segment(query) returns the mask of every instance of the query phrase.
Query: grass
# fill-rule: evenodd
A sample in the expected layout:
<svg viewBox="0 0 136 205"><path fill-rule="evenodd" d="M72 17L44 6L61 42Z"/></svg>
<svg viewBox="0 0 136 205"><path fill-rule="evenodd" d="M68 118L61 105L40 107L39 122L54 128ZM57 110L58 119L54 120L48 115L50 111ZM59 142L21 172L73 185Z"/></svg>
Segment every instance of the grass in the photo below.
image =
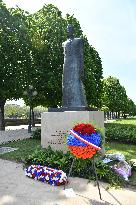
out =
<svg viewBox="0 0 136 205"><path fill-rule="evenodd" d="M136 159L136 145L124 144L113 142L111 143L107 143L106 142L105 147L108 148L107 154L118 153L116 152L121 153L125 156L125 157L128 162L131 159ZM136 171L134 171L133 170L132 175L129 179L129 184L132 185L136 186Z"/></svg>
<svg viewBox="0 0 136 205"><path fill-rule="evenodd" d="M30 138L30 139L19 140L17 141L11 142L4 144L0 145L0 147L8 147L19 148L18 150L11 152L3 154L0 154L0 158L12 160L19 161L19 162L34 151L38 145L39 147L40 145L40 140L38 140ZM109 153L114 153L121 152L125 156L127 160L134 159L136 159L136 145L124 144L113 142L111 143L106 143L105 146L108 151L106 152Z"/></svg>
<svg viewBox="0 0 136 205"><path fill-rule="evenodd" d="M111 143L106 143L105 145L106 149L107 147L108 149L107 153L115 153L119 152L123 154L125 155L123 156L125 156L127 160L134 159L136 159L136 145L124 144L113 142L109 142Z"/></svg>
<svg viewBox="0 0 136 205"><path fill-rule="evenodd" d="M128 160L133 158L136 159L136 145L125 144L113 142L109 143L111 144L107 143L106 146L108 146L112 149L108 152L112 153L113 152L120 152L125 155L126 159L128 159ZM130 117L126 119L120 119L113 122L113 123L118 124L126 124L127 127L127 124L136 125L136 117Z"/></svg>
<svg viewBox="0 0 136 205"><path fill-rule="evenodd" d="M5 144L1 144L0 147L7 147L5 146L10 147L19 148L18 150L11 152L3 154L0 154L0 158L11 160L19 162L22 162L24 158L30 154L35 150L38 145L40 145L40 140L38 140L30 138L31 139L17 140L19 141L10 142Z"/></svg>
<svg viewBox="0 0 136 205"><path fill-rule="evenodd" d="M131 185L135 185L136 187L136 171L133 171L132 175L129 179L130 186Z"/></svg>
<svg viewBox="0 0 136 205"><path fill-rule="evenodd" d="M136 125L136 118L129 118L125 119L121 119L111 122L114 123L125 124L129 124Z"/></svg>
<svg viewBox="0 0 136 205"><path fill-rule="evenodd" d="M107 143L105 146L110 149L109 150L107 153L112 153L119 152L123 154L124 154L124 155L126 159L126 160L135 159L136 159L136 145L125 144L112 142L111 143ZM127 127L128 124L135 125L136 125L136 118L129 118L125 119L120 119L113 122L111 123L126 124ZM136 185L136 171L133 171L132 176L129 178L131 186L132 185Z"/></svg>

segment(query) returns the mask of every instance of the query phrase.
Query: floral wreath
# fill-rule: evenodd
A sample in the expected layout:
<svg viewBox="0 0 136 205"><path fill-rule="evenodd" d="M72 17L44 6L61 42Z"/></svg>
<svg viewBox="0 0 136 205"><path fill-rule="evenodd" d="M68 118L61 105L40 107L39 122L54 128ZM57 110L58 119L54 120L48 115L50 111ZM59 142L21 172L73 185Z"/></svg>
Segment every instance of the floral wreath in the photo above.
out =
<svg viewBox="0 0 136 205"><path fill-rule="evenodd" d="M59 170L51 168L45 166L37 165L31 165L25 169L25 175L36 180L37 180L48 183L49 184L54 186L65 185L63 184L67 183L67 177L65 173L61 170Z"/></svg>
<svg viewBox="0 0 136 205"><path fill-rule="evenodd" d="M72 129L71 129L67 138L67 144L70 151L70 152L78 158L86 159L87 158L91 158L95 155L97 151L101 149L101 142L102 144L101 134L98 132L97 131L92 124L88 123L83 123L75 125Z"/></svg>

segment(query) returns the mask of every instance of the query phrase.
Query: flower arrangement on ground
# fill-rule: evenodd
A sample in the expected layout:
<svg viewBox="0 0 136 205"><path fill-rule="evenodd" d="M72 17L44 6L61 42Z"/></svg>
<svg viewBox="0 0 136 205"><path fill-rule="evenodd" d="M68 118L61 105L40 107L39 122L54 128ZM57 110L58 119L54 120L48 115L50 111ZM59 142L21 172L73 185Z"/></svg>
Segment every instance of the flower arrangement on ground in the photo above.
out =
<svg viewBox="0 0 136 205"><path fill-rule="evenodd" d="M92 158L97 152L97 151L101 149L102 140L101 135L93 125L89 123L82 123L76 125L71 129L67 138L67 143L68 147L72 154L78 158L86 159L87 158Z"/></svg>
<svg viewBox="0 0 136 205"><path fill-rule="evenodd" d="M126 162L125 157L123 154L119 153L114 153L116 154L109 154L105 155L104 159L103 160L104 163L109 164L109 165L113 171L120 175L127 181L128 181L128 178L132 175L131 170L131 166Z"/></svg>
<svg viewBox="0 0 136 205"><path fill-rule="evenodd" d="M25 175L34 179L37 180L48 183L49 184L54 186L57 185L55 186L64 185L66 182L67 184L67 177L65 173L61 170L59 170L51 168L45 166L37 165L31 165L25 169Z"/></svg>

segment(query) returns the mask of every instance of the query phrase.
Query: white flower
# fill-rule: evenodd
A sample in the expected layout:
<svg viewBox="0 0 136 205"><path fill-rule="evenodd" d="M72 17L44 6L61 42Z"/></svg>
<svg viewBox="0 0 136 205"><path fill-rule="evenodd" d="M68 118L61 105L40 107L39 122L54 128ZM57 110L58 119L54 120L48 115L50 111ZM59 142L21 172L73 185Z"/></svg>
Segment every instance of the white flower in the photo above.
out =
<svg viewBox="0 0 136 205"><path fill-rule="evenodd" d="M49 180L49 177L48 176L44 177L47 179L45 180Z"/></svg>

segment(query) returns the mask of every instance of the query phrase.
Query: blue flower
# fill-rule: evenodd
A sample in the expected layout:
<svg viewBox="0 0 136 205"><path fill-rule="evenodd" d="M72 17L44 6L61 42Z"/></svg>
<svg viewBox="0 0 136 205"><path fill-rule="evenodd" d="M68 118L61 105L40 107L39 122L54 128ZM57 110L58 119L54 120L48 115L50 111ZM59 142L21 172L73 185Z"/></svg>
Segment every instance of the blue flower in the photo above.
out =
<svg viewBox="0 0 136 205"><path fill-rule="evenodd" d="M89 135L87 135L82 136L82 138L91 143L97 146L100 146L101 144L101 137L100 133L92 133L92 134L88 136Z"/></svg>
<svg viewBox="0 0 136 205"><path fill-rule="evenodd" d="M100 146L101 144L101 137L100 133L93 133L90 135L83 135L78 133L78 135L84 139L85 140L97 146ZM80 146L84 147L88 146L86 144L82 142L74 136L71 134L69 134L67 138L67 145L72 146ZM74 132L76 133L75 130Z"/></svg>
<svg viewBox="0 0 136 205"><path fill-rule="evenodd" d="M86 147L87 145L76 138L71 134L69 134L67 138L67 145L72 146L81 146Z"/></svg>

